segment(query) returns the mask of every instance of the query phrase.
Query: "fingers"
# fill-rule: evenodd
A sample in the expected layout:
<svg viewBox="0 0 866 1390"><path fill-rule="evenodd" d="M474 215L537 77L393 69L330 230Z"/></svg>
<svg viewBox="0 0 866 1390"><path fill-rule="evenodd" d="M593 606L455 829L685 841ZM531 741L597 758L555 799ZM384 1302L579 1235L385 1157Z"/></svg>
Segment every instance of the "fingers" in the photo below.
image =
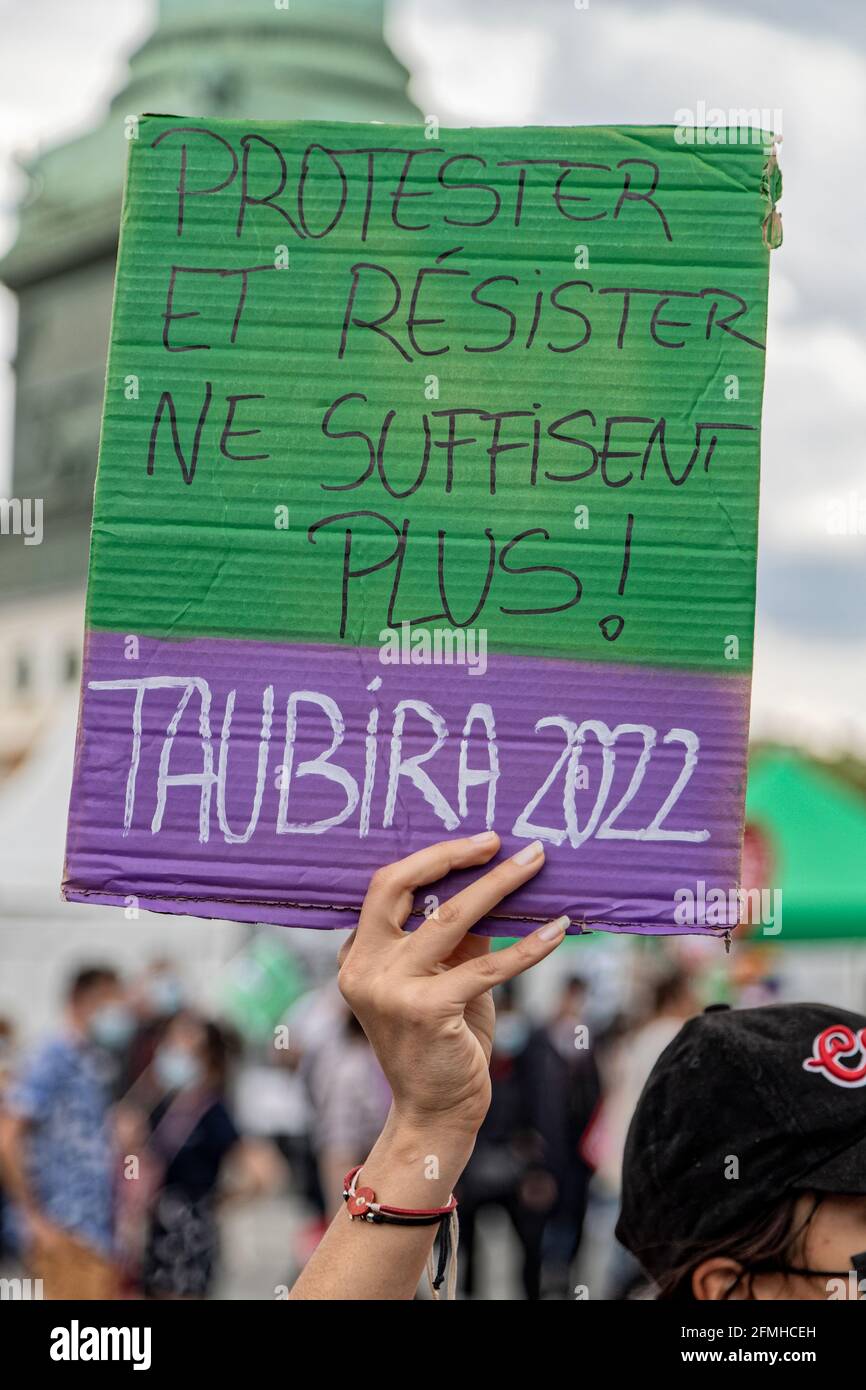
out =
<svg viewBox="0 0 866 1390"><path fill-rule="evenodd" d="M442 960L441 964L450 967L486 953L491 947L491 938L469 932L459 941L452 952Z"/></svg>
<svg viewBox="0 0 866 1390"><path fill-rule="evenodd" d="M529 936L502 950L483 955L459 965L441 975L432 983L436 989L447 994L449 1001L458 1004L464 1004L497 985L516 976L552 953L564 938L570 918L562 916L544 925Z"/></svg>
<svg viewBox="0 0 866 1390"><path fill-rule="evenodd" d="M378 870L372 877L359 920L358 931L358 945L396 937L411 912L414 891L420 886L437 880L455 869L486 863L498 849L500 843L498 835L491 831L476 836L443 841L425 848Z"/></svg>
<svg viewBox="0 0 866 1390"><path fill-rule="evenodd" d="M486 863L499 848L500 842L498 834L492 830L475 836L443 841L427 847L391 865L384 871L388 878L409 891L414 891L417 887L435 881L455 869Z"/></svg>
<svg viewBox="0 0 866 1390"><path fill-rule="evenodd" d="M355 941L357 934L357 929L354 929L344 941L339 948L337 960L338 968L342 968Z"/></svg>
<svg viewBox="0 0 866 1390"><path fill-rule="evenodd" d="M409 946L416 963L431 966L448 957L469 929L496 907L502 899L537 874L544 862L543 844L537 840L521 848L515 855L499 864L438 907L414 933Z"/></svg>

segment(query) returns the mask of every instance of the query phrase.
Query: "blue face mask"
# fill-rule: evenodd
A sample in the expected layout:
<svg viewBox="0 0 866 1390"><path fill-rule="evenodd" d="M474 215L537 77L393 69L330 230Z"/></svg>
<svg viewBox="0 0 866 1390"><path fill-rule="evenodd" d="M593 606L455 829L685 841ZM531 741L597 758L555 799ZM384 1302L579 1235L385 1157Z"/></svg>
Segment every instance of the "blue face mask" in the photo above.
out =
<svg viewBox="0 0 866 1390"><path fill-rule="evenodd" d="M169 1016L179 1012L183 1002L183 992L180 983L175 977L168 975L157 975L151 979L148 985L148 997L153 1008L160 1016Z"/></svg>
<svg viewBox="0 0 866 1390"><path fill-rule="evenodd" d="M494 1039L494 1050L501 1055L514 1056L521 1052L529 1039L530 1031L529 1021L519 1014L506 1012L497 1018Z"/></svg>
<svg viewBox="0 0 866 1390"><path fill-rule="evenodd" d="M203 1068L198 1059L191 1053L184 1049L164 1043L155 1053L153 1063L158 1081L168 1090L181 1090L197 1085L203 1078Z"/></svg>
<svg viewBox="0 0 866 1390"><path fill-rule="evenodd" d="M131 1012L122 1003L108 1003L96 1010L90 1020L88 1030L91 1039L100 1046L114 1050L121 1049L130 1039L135 1029L135 1021Z"/></svg>

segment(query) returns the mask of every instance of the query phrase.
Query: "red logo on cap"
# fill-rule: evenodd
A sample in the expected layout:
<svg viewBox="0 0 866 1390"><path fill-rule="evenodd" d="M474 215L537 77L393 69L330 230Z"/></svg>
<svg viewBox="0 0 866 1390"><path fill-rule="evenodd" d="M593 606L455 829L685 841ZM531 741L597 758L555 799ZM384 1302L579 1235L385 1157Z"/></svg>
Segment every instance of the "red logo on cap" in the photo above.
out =
<svg viewBox="0 0 866 1390"><path fill-rule="evenodd" d="M822 1072L828 1080L837 1085L852 1087L866 1087L866 1027L856 1034L846 1025L839 1024L827 1028L814 1039L813 1054L803 1062L804 1070ZM845 1065L840 1058L858 1058L858 1065Z"/></svg>

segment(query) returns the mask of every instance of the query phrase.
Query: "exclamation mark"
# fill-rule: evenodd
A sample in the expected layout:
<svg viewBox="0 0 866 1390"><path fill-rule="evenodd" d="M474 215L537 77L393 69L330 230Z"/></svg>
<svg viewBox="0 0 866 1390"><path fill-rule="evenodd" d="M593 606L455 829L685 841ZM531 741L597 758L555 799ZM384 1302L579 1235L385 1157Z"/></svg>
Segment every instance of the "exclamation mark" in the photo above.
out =
<svg viewBox="0 0 866 1390"><path fill-rule="evenodd" d="M622 565L618 591L621 598L624 594L629 571L632 535L634 520L634 514L628 513ZM611 614L599 620L598 624L605 640L612 642L616 641L623 630L625 621L624 617L618 614Z"/></svg>

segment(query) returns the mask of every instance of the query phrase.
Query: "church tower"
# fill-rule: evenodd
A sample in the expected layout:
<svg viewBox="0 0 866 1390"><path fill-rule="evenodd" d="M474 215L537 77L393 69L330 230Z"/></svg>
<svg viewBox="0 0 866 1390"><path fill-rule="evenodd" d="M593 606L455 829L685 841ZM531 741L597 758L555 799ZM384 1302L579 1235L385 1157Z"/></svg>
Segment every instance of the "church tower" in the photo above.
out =
<svg viewBox="0 0 866 1390"><path fill-rule="evenodd" d="M160 0L155 30L130 60L128 80L96 128L40 155L27 166L30 187L21 205L17 240L0 265L0 279L17 295L19 316L13 467L9 495L33 521L42 507L42 536L0 533L0 776L22 759L65 689L74 691L77 680L90 523L125 158L127 117L148 111L189 116L287 120L313 118L414 123L420 117L407 95L408 74L388 48L384 35L384 0L189 0Z"/></svg>

